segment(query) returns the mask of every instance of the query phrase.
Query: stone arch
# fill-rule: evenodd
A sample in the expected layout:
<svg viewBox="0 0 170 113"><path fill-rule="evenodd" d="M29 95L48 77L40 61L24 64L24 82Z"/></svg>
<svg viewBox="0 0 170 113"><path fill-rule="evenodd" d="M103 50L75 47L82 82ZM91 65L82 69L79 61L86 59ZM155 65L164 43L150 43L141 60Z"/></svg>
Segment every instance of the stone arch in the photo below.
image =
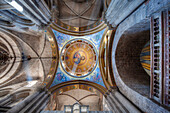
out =
<svg viewBox="0 0 170 113"><path fill-rule="evenodd" d="M88 105L93 106L93 107L90 108L90 110L99 110L104 109L101 107L103 102L105 102L105 98L103 93L104 93L102 88L105 88L103 87L98 85L92 82L80 80L74 80L76 81L71 81L63 83L62 83L51 88L50 90L52 94L50 101L47 107L46 106L46 110L51 110L53 108L54 108L53 110L58 110L62 111L64 110L63 105L71 105L75 103L76 102L80 103L82 105L86 105L88 102ZM63 99L65 100L69 100L68 102L62 101ZM94 104L95 104L94 107L93 105ZM64 102L66 103L61 103Z"/></svg>
<svg viewBox="0 0 170 113"><path fill-rule="evenodd" d="M112 64L115 81L120 91L124 96L125 94L127 98L144 112L161 111L162 109L166 110L165 109L152 101L149 97L149 95L147 95L143 96L140 91L135 91L137 90L132 89L130 85L128 86L122 78L120 74L121 67L119 66L118 68L118 64L121 63L121 60L118 60L118 63L117 60L118 56L117 58L118 53L117 48L122 44L118 42L120 41L121 43L121 38L123 43L123 39L122 37L124 37L125 42L127 37L128 38L132 41L132 39L130 39L130 34L140 33L141 32L148 31L148 36L149 34L150 20L151 19L147 17L152 15L151 14L156 13L152 11L151 10L148 14L142 13L147 11L146 10L151 6L145 5L147 6L143 5L139 8L123 21L121 22L117 28L114 39L113 44L114 45L112 48ZM146 75L148 74L143 70L141 63L140 65L140 58L138 58L138 67L140 67L139 70ZM147 42L145 43L141 44L141 51L142 49L142 45L144 46L146 44L149 39L145 41ZM127 52L125 53L131 52L134 50L125 51ZM135 46L131 45L129 45L133 48ZM125 55L130 57L130 54ZM134 44L137 42L134 42L130 44ZM135 67L135 64L132 66ZM134 39L138 39L136 38L134 37ZM125 62L123 60L122 63ZM127 67L124 69L128 69ZM127 44L126 47L128 47ZM121 53L118 54L121 55ZM126 59L126 58L127 57L123 58ZM129 70L128 70L129 72L131 71ZM133 81L134 80L130 81L133 82ZM140 36L139 34L137 35ZM150 104L145 104L148 103ZM135 49L137 49L136 47ZM124 54L123 52L122 54ZM134 55L135 57L135 54ZM135 61L135 58L134 59ZM128 64L127 65L128 67ZM148 76L149 78L149 75ZM141 101L142 100L144 101Z"/></svg>
<svg viewBox="0 0 170 113"><path fill-rule="evenodd" d="M74 80L72 81L64 82L59 84L55 86L50 88L49 91L52 93L56 91L54 90L56 90L69 85L80 84L82 84L93 87L103 94L103 96L106 92L107 91L105 87L104 89L104 87L93 82L82 80Z"/></svg>
<svg viewBox="0 0 170 113"><path fill-rule="evenodd" d="M144 46L150 39L149 23L145 23L146 26L144 26L143 31L138 31L137 29L139 28L136 26L140 26L141 24L136 25L124 32L120 38L117 47L115 57L117 69L120 76L123 81L128 87L141 94L145 96L149 97L150 91L150 77L144 70L141 64L140 59L140 55L142 50ZM131 32L132 31L134 32Z"/></svg>

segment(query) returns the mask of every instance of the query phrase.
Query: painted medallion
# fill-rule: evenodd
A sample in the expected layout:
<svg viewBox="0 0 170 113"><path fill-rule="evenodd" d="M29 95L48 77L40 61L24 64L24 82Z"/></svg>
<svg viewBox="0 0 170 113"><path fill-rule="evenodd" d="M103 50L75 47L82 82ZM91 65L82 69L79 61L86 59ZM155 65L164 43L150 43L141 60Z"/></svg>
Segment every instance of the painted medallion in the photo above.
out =
<svg viewBox="0 0 170 113"><path fill-rule="evenodd" d="M92 43L86 40L82 39L75 39L70 41L64 46L64 47L61 52L61 57L60 55L61 60L61 64L66 73L74 77L82 77L86 76L91 73L94 69L96 65L96 50Z"/></svg>

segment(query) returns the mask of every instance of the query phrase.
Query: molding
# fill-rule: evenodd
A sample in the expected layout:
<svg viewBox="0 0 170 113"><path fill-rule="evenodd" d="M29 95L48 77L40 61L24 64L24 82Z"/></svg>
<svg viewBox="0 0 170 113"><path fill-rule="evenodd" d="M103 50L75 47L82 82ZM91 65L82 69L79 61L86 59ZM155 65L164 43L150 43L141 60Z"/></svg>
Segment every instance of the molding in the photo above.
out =
<svg viewBox="0 0 170 113"><path fill-rule="evenodd" d="M93 82L82 80L72 80L74 81L70 81L64 82L50 88L49 90L52 94L53 93L57 90L63 87L76 84L82 84L90 86L96 89L103 94L105 94L106 90L107 92L106 88L105 88L102 86Z"/></svg>
<svg viewBox="0 0 170 113"><path fill-rule="evenodd" d="M58 49L57 40L56 42L55 36L52 31L50 27L48 27L46 33L47 36L51 45L52 53L52 62L49 73L48 74L44 80L43 85L46 86L46 87L48 90L51 85L55 77L58 66L59 60L59 51L57 51Z"/></svg>

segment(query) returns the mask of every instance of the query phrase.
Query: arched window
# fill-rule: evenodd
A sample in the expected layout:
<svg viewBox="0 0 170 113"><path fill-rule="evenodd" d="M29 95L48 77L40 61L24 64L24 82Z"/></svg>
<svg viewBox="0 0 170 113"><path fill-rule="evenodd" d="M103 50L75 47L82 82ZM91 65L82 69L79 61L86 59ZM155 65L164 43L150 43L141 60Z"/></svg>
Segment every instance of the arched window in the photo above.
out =
<svg viewBox="0 0 170 113"><path fill-rule="evenodd" d="M71 105L65 105L64 108L65 113L88 113L89 109L89 106L87 105L81 105L80 103L76 102L75 104Z"/></svg>

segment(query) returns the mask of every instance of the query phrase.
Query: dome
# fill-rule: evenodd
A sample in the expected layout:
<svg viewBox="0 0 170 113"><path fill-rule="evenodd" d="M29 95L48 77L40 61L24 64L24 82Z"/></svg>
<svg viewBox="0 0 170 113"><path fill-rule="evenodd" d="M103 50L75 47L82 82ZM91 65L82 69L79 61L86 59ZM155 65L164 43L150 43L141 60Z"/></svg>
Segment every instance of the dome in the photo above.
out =
<svg viewBox="0 0 170 113"><path fill-rule="evenodd" d="M79 38L81 39L75 39L70 41L65 45L61 51L61 57L60 55L61 60L61 64L66 73L74 77L83 77L91 73L94 69L96 65L97 55L96 49L95 48L91 42L87 40L83 39Z"/></svg>

